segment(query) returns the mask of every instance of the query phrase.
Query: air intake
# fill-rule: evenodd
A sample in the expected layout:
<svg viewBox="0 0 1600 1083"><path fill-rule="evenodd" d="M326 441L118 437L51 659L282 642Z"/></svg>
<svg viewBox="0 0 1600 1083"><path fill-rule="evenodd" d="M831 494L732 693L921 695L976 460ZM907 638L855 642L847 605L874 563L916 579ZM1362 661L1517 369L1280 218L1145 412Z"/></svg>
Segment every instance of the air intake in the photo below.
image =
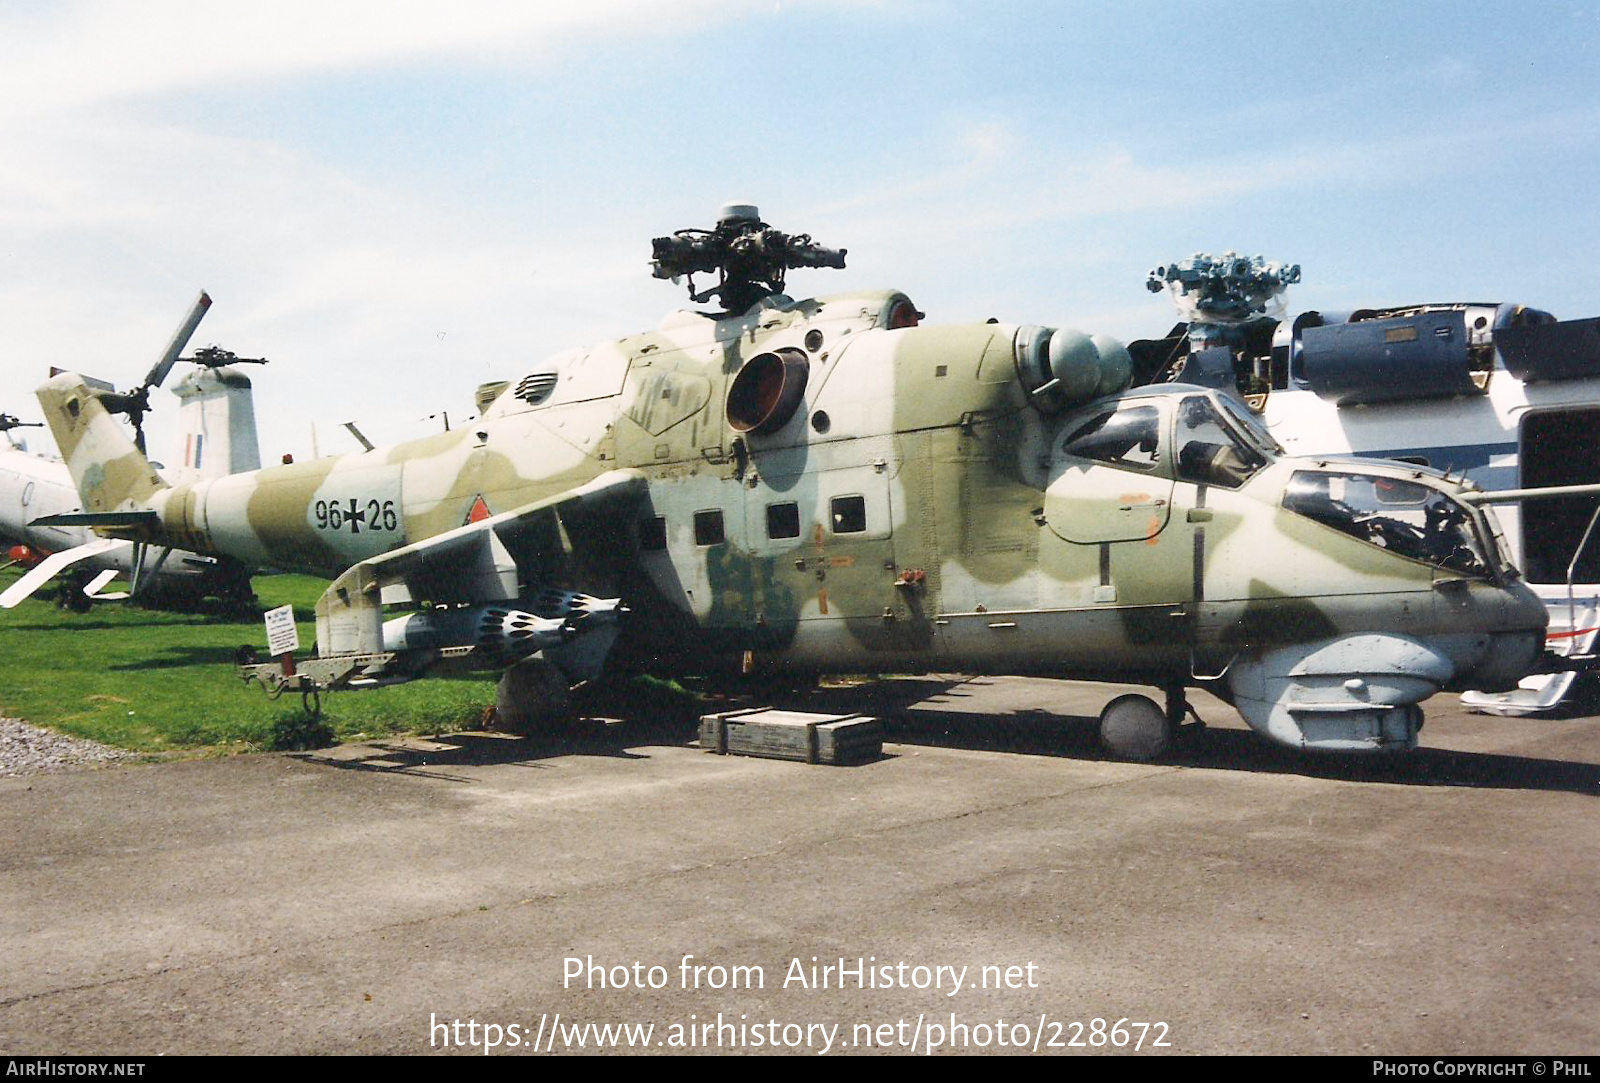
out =
<svg viewBox="0 0 1600 1083"><path fill-rule="evenodd" d="M516 387L515 397L532 405L539 405L548 399L554 390L559 377L556 372L532 373L524 377Z"/></svg>

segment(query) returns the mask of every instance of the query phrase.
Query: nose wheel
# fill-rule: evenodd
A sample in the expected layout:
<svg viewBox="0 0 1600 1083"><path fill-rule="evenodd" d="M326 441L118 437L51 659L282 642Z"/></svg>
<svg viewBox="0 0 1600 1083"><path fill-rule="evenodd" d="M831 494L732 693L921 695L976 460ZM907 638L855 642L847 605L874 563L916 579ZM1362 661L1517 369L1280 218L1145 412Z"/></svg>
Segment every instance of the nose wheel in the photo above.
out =
<svg viewBox="0 0 1600 1083"><path fill-rule="evenodd" d="M1171 747L1177 728L1171 712L1143 694L1127 694L1114 699L1102 710L1099 721L1101 743L1110 754L1120 759L1145 762L1157 759ZM1169 695L1169 704L1175 708L1179 719L1186 708L1181 689Z"/></svg>

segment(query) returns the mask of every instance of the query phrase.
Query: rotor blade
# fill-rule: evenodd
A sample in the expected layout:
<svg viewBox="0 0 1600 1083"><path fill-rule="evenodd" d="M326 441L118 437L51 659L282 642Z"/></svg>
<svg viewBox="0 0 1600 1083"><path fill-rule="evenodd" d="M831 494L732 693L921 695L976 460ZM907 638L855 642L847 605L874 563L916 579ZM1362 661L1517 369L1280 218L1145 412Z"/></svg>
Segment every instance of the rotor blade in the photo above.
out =
<svg viewBox="0 0 1600 1083"><path fill-rule="evenodd" d="M9 609L14 607L41 587L63 569L79 561L97 556L126 543L104 538L98 538L83 545L51 555L14 583L0 595L0 608Z"/></svg>
<svg viewBox="0 0 1600 1083"><path fill-rule="evenodd" d="M375 445L360 431L354 421L342 423L345 427L363 447L364 451L370 451L374 450Z"/></svg>
<svg viewBox="0 0 1600 1083"><path fill-rule="evenodd" d="M175 334L162 357L150 371L144 382L147 387L158 387L162 384L212 303L211 298L202 290L184 321Z"/></svg>
<svg viewBox="0 0 1600 1083"><path fill-rule="evenodd" d="M101 594L101 590L120 574L116 568L110 568L100 572L87 584L83 588L83 593L90 597L96 597L106 600L119 600L126 597L126 594Z"/></svg>

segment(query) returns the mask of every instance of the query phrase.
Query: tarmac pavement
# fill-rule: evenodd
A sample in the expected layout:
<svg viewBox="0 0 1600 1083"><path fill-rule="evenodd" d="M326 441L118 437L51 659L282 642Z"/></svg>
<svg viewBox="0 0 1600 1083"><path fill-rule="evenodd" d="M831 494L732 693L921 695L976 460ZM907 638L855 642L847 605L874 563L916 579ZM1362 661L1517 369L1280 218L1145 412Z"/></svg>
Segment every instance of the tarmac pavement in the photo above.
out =
<svg viewBox="0 0 1600 1083"><path fill-rule="evenodd" d="M831 767L701 753L688 727L590 720L527 739L486 733L0 780L0 1052L11 1054L345 1053L499 1052L625 1050L819 1053L937 1051L1178 1053L1591 1054L1600 1049L1600 719L1501 719L1464 713L1450 696L1433 700L1417 754L1377 759L1311 757L1268 746L1219 703L1195 697L1210 726L1158 764L1112 763L1097 752L1093 717L1117 688L1022 678L928 678L825 691L816 705L880 713L890 721L884 758L855 767ZM588 1024L651 1027L606 1035Z"/></svg>

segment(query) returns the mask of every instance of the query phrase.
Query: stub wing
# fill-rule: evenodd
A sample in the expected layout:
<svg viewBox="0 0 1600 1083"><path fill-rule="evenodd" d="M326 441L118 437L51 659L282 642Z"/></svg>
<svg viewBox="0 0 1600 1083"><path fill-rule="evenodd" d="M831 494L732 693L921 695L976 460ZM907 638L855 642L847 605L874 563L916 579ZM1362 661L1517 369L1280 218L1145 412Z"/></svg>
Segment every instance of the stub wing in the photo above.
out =
<svg viewBox="0 0 1600 1083"><path fill-rule="evenodd" d="M645 497L648 483L638 471L620 470L606 473L579 487L467 525L358 563L338 578L317 602L318 654L374 653L383 650L382 603L412 600L446 604L492 603L517 598L522 584L539 579L540 568L564 556L562 532L593 537L600 532L589 529L597 520L630 517L637 502Z"/></svg>

